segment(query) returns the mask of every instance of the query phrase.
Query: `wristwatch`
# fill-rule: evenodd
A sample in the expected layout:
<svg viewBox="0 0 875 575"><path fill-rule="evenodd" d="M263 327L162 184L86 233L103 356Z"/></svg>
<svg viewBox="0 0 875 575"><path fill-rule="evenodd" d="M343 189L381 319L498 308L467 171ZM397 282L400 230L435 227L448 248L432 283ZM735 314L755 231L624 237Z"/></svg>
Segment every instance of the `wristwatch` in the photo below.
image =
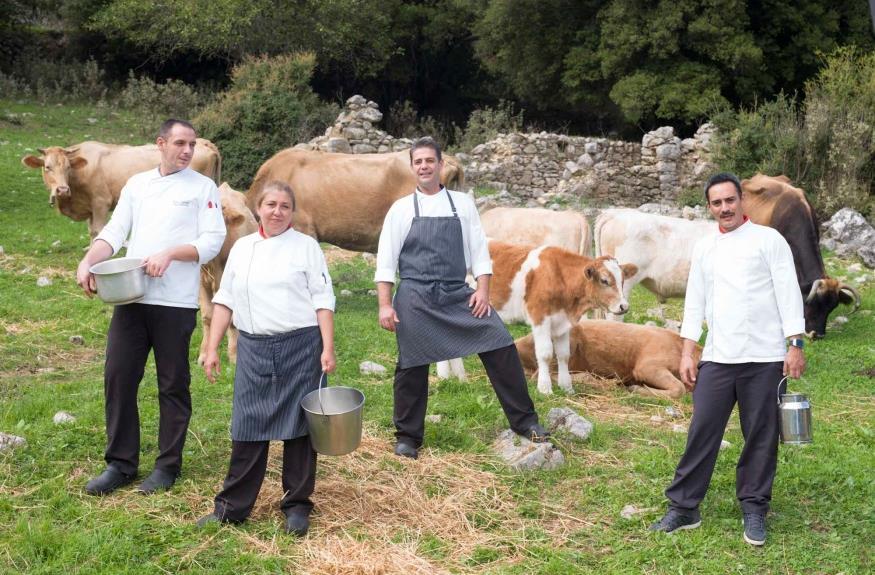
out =
<svg viewBox="0 0 875 575"><path fill-rule="evenodd" d="M788 340L788 344L791 346L796 347L800 349L804 349L804 340L801 338L792 338Z"/></svg>

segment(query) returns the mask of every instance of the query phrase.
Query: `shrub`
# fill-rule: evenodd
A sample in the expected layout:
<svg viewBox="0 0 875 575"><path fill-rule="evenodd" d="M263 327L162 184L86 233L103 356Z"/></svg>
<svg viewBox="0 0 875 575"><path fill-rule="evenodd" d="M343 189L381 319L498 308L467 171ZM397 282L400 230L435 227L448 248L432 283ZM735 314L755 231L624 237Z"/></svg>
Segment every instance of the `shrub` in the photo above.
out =
<svg viewBox="0 0 875 575"><path fill-rule="evenodd" d="M84 62L47 57L35 46L24 49L19 55L11 72L0 79L0 94L9 97L20 96L35 97L42 102L53 101L60 102L88 100L94 102L101 102L105 99L108 89L104 71L94 59L90 58Z"/></svg>
<svg viewBox="0 0 875 575"><path fill-rule="evenodd" d="M500 133L518 132L523 129L524 110L521 109L517 112L512 102L501 100L495 108L489 107L474 110L469 116L466 126L464 130L456 126L455 131L455 148L464 151L469 151L478 145L493 139Z"/></svg>
<svg viewBox="0 0 875 575"><path fill-rule="evenodd" d="M181 81L172 79L160 84L145 76L137 78L130 70L127 82L116 103L121 107L138 112L138 116L141 120L140 128L144 135L152 136L158 123L169 117L187 119L193 116L204 98L197 90Z"/></svg>
<svg viewBox="0 0 875 575"><path fill-rule="evenodd" d="M825 66L815 78L806 84L804 103L799 104L795 98L780 94L775 100L736 111L724 108L714 113L711 120L719 127L714 144L714 161L722 168L746 177L758 171L771 175L784 174L809 194L809 198L817 211L827 218L842 207L852 207L868 217L875 216L875 200L872 193L872 183L875 178L875 108L875 54L864 54L851 47L839 49L825 59Z"/></svg>
<svg viewBox="0 0 875 575"><path fill-rule="evenodd" d="M705 205L705 201L702 189L698 187L690 187L682 190L678 195L676 201L680 207L693 207Z"/></svg>
<svg viewBox="0 0 875 575"><path fill-rule="evenodd" d="M321 102L309 85L315 63L315 57L307 52L271 57L247 58L233 70L231 86L196 116L194 121L203 136L213 141L223 153L223 172L231 185L240 189L247 188L260 165L281 149L306 141L323 132L339 113L339 107Z"/></svg>

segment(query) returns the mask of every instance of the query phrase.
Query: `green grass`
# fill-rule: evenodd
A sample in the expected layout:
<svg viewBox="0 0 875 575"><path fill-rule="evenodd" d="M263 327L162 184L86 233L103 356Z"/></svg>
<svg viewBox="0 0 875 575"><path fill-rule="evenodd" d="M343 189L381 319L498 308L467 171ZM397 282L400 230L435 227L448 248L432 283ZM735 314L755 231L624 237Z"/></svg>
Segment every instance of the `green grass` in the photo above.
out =
<svg viewBox="0 0 875 575"><path fill-rule="evenodd" d="M313 531L304 543L283 535L275 502L278 478L270 471L260 509L253 520L239 527L194 529L193 521L210 510L212 498L225 475L229 450L231 370L226 366L218 384L210 385L197 368L193 370L194 415L186 448L184 474L172 492L145 499L128 488L108 498L85 496L84 481L102 469L103 427L102 361L110 308L82 296L72 274L87 242L87 225L61 217L50 208L39 173L19 164L27 149L92 139L124 143L137 141L129 116L87 106L48 107L0 100L0 243L7 254L0 257L0 431L25 436L28 445L0 453L0 573L294 573L318 570L311 551L340 538L374 547L373 565L403 549L428 562L434 572L517 574L621 573L872 573L875 532L875 382L861 372L875 368L872 314L875 290L863 289L863 309L808 348L809 371L790 388L809 394L814 408L814 444L803 447L781 446L767 546L755 550L741 541L739 513L734 495L734 466L743 443L736 417L725 434L732 446L721 454L703 510L703 528L669 537L647 533L646 526L663 511L663 493L683 449L685 436L671 431L671 422L653 424L649 416L662 413L668 402L634 396L610 385L578 384L575 396L541 397L529 386L540 412L567 404L595 423L595 432L586 443L557 437L568 463L554 472L511 473L491 456L490 443L507 424L477 360L466 360L471 382L435 382L430 391L429 413L442 415L440 424L428 424L425 438L437 478L421 485L425 501L453 500L460 483L438 479L437 466L448 460L459 462L461 472L493 478L501 506L484 491L466 515L473 535L487 542L466 547L441 530L416 524L382 525L353 514L347 525L326 527L324 518L351 501L318 499ZM395 359L394 336L377 328L375 298L370 295L372 267L357 256L331 265L337 291L348 288L353 295L338 297L337 326L338 371L332 383L362 388L366 395L366 430L387 446L385 454L364 451L346 458L322 459L316 491L334 481L363 481L353 462L378 478L387 472L401 485L414 482L414 470L387 453L391 432L391 377L360 376L358 362L368 359L392 368ZM154 366L149 365L140 392L142 428L142 472L147 474L156 453L157 404ZM629 320L643 322L656 301L649 293L635 288ZM77 415L76 423L56 427L51 416L61 409ZM626 521L619 513L628 503L646 511ZM849 262L829 258L830 273L840 276ZM665 317L680 319L681 302L670 302ZM688 397L675 405L688 417L691 407ZM39 276L50 277L52 286L37 287ZM72 335L82 335L84 346L69 342ZM510 326L515 336L526 332L524 326Z"/></svg>

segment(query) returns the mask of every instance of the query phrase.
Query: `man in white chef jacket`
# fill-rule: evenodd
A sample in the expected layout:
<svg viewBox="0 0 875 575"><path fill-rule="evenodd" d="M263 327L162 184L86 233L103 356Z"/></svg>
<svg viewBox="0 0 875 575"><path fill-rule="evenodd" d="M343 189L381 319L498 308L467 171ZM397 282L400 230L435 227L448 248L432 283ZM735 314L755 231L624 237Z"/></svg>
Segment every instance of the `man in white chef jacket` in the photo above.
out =
<svg viewBox="0 0 875 575"><path fill-rule="evenodd" d="M162 124L156 141L161 157L159 167L130 177L123 189L111 219L98 235L77 268L77 282L89 296L96 292L90 267L116 254L128 239L127 256L144 258L146 277L146 295L140 302L115 307L108 332L104 380L107 445L105 453L106 469L86 484L86 493L104 496L135 480L138 473L140 438L137 393L150 349L154 352L159 394L159 452L154 469L138 488L147 494L171 488L180 473L183 447L191 414L189 347L196 320L201 265L207 263L219 252L226 232L215 182L189 168L196 144L196 132L189 122L169 118Z"/></svg>
<svg viewBox="0 0 875 575"><path fill-rule="evenodd" d="M778 391L784 376L799 378L805 370L802 335L804 331L803 304L789 244L775 229L751 223L743 213L741 183L735 174L723 173L711 177L705 186L705 198L721 233L701 239L694 248L686 295L682 329L683 347L680 371L683 382L693 390L694 409L684 453L666 495L669 501L668 513L650 529L668 533L701 525L699 505L706 493L717 458L725 427L734 405L738 402L741 427L745 443L736 468L736 493L743 515L743 540L752 545L763 545L766 538L766 519L776 470L779 429ZM694 347L701 335L703 319L709 330L699 365L692 360Z"/></svg>

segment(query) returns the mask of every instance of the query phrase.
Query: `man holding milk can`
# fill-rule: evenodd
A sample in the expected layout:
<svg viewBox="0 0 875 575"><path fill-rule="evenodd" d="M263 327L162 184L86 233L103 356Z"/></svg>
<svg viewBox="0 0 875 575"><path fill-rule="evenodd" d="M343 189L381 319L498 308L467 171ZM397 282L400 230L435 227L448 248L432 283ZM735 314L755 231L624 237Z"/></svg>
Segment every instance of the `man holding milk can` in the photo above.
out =
<svg viewBox="0 0 875 575"><path fill-rule="evenodd" d="M735 174L722 173L712 176L705 185L705 199L721 233L701 239L694 248L687 288L681 337L685 339L679 371L686 386L693 389L694 409L685 449L672 482L665 492L670 504L664 517L649 529L668 533L701 525L699 506L708 488L727 421L737 401L745 444L736 468L736 491L743 515L743 537L746 542L760 547L766 540L766 519L776 470L780 422L777 398L784 376L799 378L805 370L802 335L804 331L803 304L789 244L775 229L751 223L743 213L741 183ZM708 332L700 364L694 364L691 353L702 332L702 320L707 322Z"/></svg>

